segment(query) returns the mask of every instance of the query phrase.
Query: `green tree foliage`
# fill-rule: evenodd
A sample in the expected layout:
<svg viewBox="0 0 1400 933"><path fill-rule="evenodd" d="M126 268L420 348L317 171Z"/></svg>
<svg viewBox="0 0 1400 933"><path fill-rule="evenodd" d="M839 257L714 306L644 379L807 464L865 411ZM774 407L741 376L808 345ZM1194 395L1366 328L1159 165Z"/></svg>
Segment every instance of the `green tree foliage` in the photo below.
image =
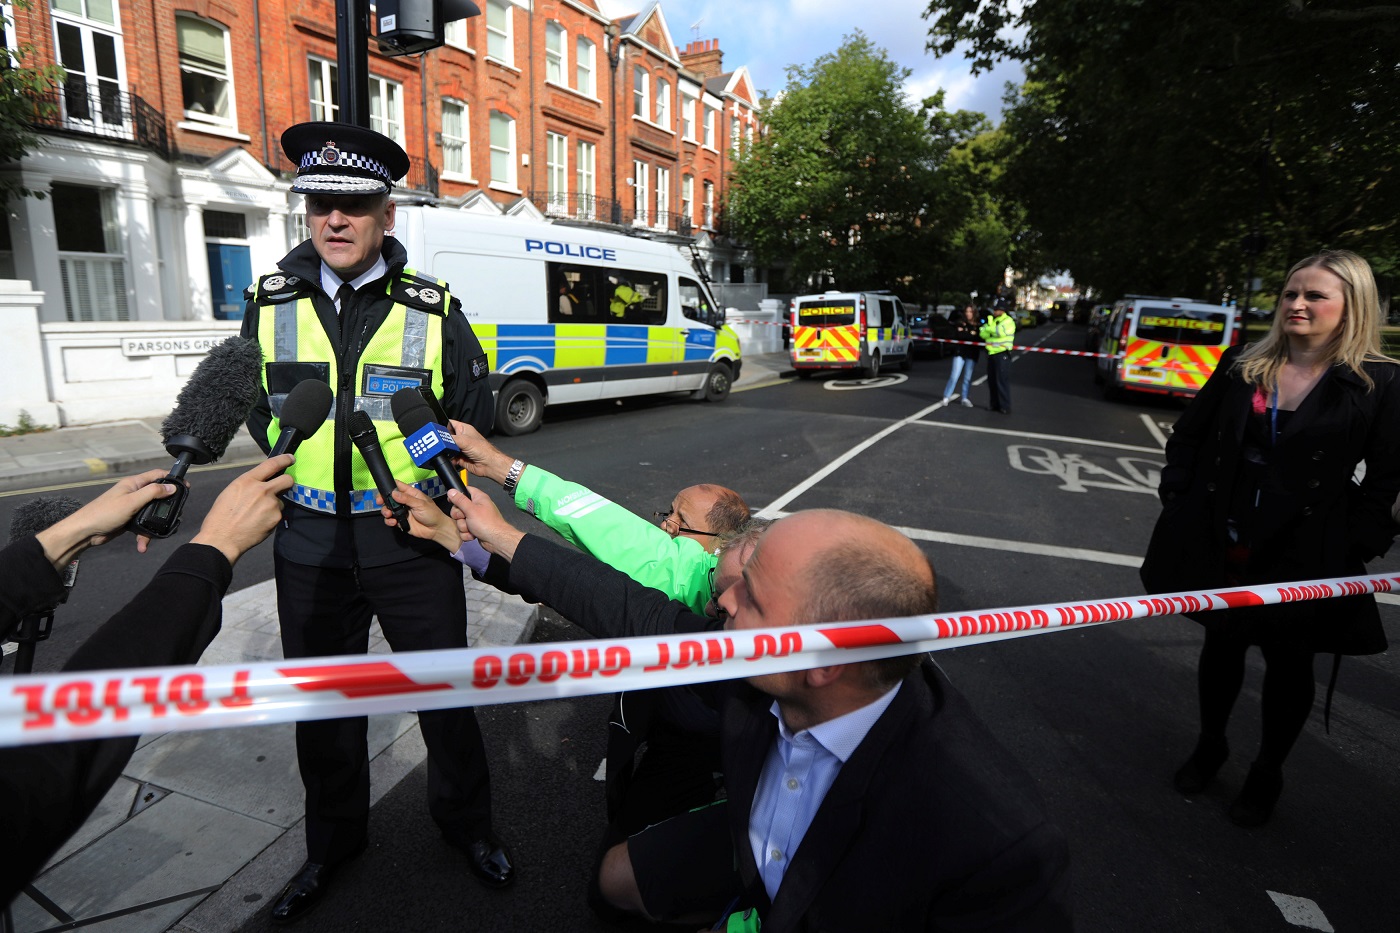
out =
<svg viewBox="0 0 1400 933"><path fill-rule="evenodd" d="M935 0L929 7L930 49L942 55L963 47L977 70L1005 58L1024 62L1027 82L1007 99L1004 193L1022 205L1047 265L1070 269L1078 282L1112 293L1144 291L1217 297L1238 291L1249 263L1245 236L1257 229L1267 241L1256 267L1272 289L1292 262L1321 248L1351 248L1368 257L1381 275L1400 273L1400 181L1395 172L1393 132L1400 120L1400 9L1347 0L1313 3L1302 0L1180 0L1162 5L1133 0Z"/></svg>
<svg viewBox="0 0 1400 933"><path fill-rule="evenodd" d="M29 129L37 117L49 117L57 106L52 95L53 88L62 85L64 70L58 65L26 66L26 60L33 56L35 50L30 43L22 43L12 50L0 43L0 166L19 161L26 152L34 148L39 138ZM34 194L22 186L16 174L0 173L0 205L13 197ZM26 0L15 0L16 9L29 9ZM4 30L8 35L15 25L6 18Z"/></svg>
<svg viewBox="0 0 1400 933"><path fill-rule="evenodd" d="M767 131L741 152L735 167L727 215L764 263L788 261L795 281L825 273L843 288L898 288L915 295L935 285L933 273L949 251L952 236L971 207L971 200L953 186L944 165L953 150L986 127L982 114L943 111L941 93L916 106L907 101L902 86L909 73L857 31L836 52L821 56L808 66L789 66L787 90L762 113Z"/></svg>

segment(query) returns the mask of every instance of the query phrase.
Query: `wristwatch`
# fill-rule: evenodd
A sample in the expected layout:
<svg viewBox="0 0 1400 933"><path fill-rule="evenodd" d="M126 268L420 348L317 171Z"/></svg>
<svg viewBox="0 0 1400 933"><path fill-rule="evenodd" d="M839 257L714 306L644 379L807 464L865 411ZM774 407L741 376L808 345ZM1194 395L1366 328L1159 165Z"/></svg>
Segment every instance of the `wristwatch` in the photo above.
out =
<svg viewBox="0 0 1400 933"><path fill-rule="evenodd" d="M502 484L503 490L508 494L513 495L520 477L525 465L521 460L515 459Z"/></svg>

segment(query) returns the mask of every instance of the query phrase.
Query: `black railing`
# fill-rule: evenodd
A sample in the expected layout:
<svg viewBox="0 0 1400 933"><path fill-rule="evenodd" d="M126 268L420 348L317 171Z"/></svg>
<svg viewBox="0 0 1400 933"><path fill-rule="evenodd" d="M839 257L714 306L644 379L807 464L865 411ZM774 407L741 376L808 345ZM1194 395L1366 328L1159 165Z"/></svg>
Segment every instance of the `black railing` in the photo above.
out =
<svg viewBox="0 0 1400 933"><path fill-rule="evenodd" d="M32 107L28 123L34 128L129 143L149 149L167 158L170 154L169 136L164 115L139 96L122 91L114 82L102 81L94 84L82 76L70 73L64 84L31 96Z"/></svg>
<svg viewBox="0 0 1400 933"><path fill-rule="evenodd" d="M542 212L550 217L590 222L613 223L616 205L613 200L585 194L564 194L533 191L529 194L531 202Z"/></svg>
<svg viewBox="0 0 1400 933"><path fill-rule="evenodd" d="M653 210L639 215L633 203L589 195L567 194L532 191L529 199L545 215L552 218L608 224L659 233L669 233L681 236L692 236L696 232L688 216L675 212L665 212L658 214Z"/></svg>

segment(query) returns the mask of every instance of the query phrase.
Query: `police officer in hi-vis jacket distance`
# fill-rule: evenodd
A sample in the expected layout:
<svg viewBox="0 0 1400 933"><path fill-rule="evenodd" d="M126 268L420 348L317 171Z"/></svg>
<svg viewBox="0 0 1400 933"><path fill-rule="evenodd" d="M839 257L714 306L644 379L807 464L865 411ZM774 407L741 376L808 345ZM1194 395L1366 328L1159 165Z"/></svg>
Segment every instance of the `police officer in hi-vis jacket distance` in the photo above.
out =
<svg viewBox="0 0 1400 933"><path fill-rule="evenodd" d="M307 378L326 381L335 397L325 424L296 450L292 487L275 540L274 562L284 655L293 658L367 653L370 621L375 616L394 651L467 647L462 564L436 546L387 527L378 514L374 482L348 431L355 411L369 414L394 477L439 498L447 491L434 472L416 467L406 451L389 403L394 391L416 385L431 387L448 416L489 433L494 416L487 357L446 283L406 267L406 249L389 234L394 228L393 182L407 174L410 160L398 143L363 127L314 121L290 127L282 136L283 151L299 171L291 190L304 195L309 236L248 290L242 335L258 340L264 355L263 392L247 423L252 435L265 450L278 440L281 404L294 386ZM320 902L338 867L363 852L367 842L370 784L365 717L297 723L296 742L305 791L307 860L273 904L272 920L289 924ZM515 877L510 855L493 832L488 769L481 733L472 709L422 711L418 716L428 755L428 809L449 843L466 853L471 873L490 886L505 886Z"/></svg>

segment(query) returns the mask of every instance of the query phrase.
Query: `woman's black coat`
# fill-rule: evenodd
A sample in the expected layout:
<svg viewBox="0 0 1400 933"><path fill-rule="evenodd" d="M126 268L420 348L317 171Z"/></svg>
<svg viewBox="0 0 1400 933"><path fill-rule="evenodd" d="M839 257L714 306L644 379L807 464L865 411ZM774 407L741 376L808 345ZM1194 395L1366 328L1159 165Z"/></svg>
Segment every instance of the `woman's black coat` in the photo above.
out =
<svg viewBox="0 0 1400 933"><path fill-rule="evenodd" d="M1259 516L1254 526L1253 545L1257 578L1243 583L1271 583L1364 574L1364 562L1386 553L1397 529L1390 514L1400 488L1400 366L1380 362L1364 364L1375 385L1369 392L1364 381L1344 365L1334 365L1289 418L1278 439L1261 482ZM1231 369L1241 350L1232 348L1178 421L1168 442L1159 492L1164 504L1140 574L1150 593L1208 589L1227 585L1222 546L1254 389ZM1200 623L1236 626L1253 643L1280 641L1309 651L1346 654L1372 654L1385 650L1387 644L1373 597L1367 595L1193 615ZM1358 461L1366 462L1365 478L1358 484L1352 480Z"/></svg>

